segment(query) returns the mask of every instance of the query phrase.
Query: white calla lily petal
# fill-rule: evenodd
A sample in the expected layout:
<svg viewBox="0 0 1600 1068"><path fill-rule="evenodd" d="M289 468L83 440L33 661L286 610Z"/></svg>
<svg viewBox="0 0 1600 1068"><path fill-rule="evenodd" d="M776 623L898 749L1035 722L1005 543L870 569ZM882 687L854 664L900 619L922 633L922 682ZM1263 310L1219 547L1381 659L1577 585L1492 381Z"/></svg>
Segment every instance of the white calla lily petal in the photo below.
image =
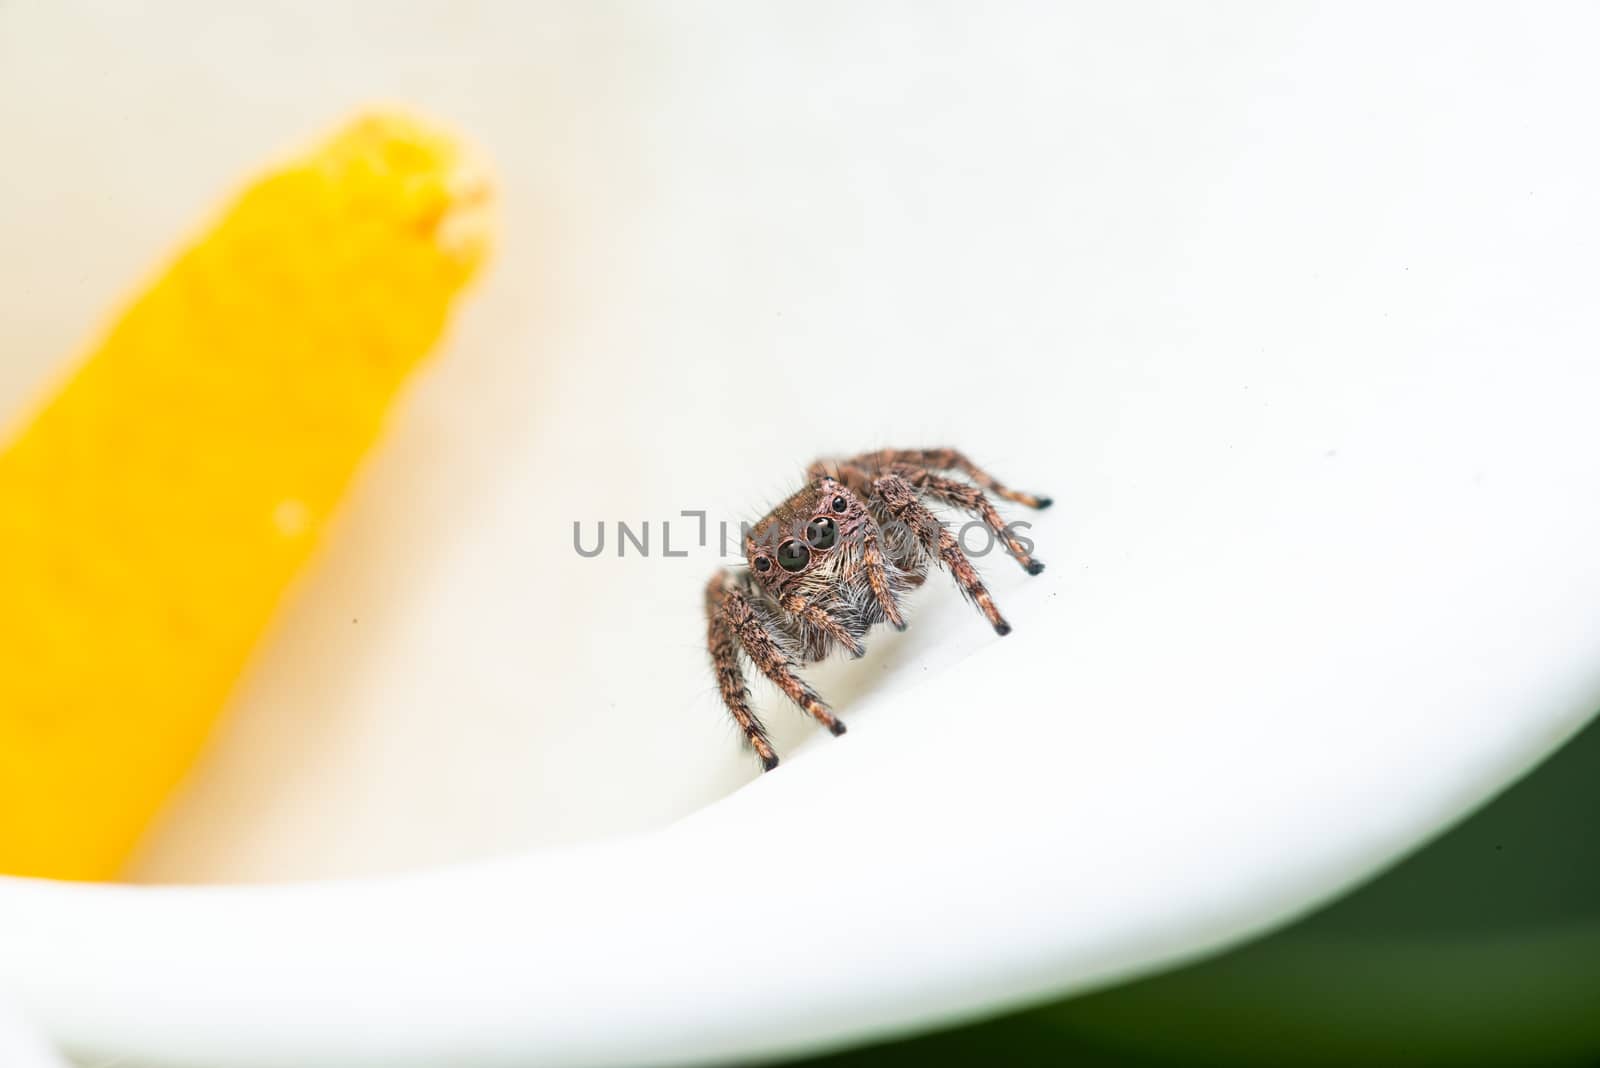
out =
<svg viewBox="0 0 1600 1068"><path fill-rule="evenodd" d="M62 173L8 172L3 223L40 254L2 269L38 290L7 349L38 354L36 377L73 335L43 322L91 322L133 268L267 143L290 142L344 93L387 85L467 125L504 171L503 263L359 492L323 566L242 692L236 718L143 870L148 878L331 875L459 861L424 874L272 887L79 887L0 879L0 988L72 1051L182 1066L691 1063L777 1054L964 1017L1104 983L1233 942L1303 912L1428 838L1555 748L1600 706L1600 419L1590 253L1600 237L1590 120L1592 31L1552 15L1398 9L1382 16L1334 9L1069 13L974 20L964 8L719 9L716 21L643 8L487 19L372 15L384 27L324 25L310 4L268 15L305 48L290 97L229 88L286 83L283 55L214 21L197 47L186 14L119 16L91 37L65 15L2 9L0 95L54 99L55 113L0 115L8 145ZM1030 579L996 556L982 564L1016 632L1001 641L937 578L918 597L911 630L817 676L851 733L824 739L764 690L786 764L755 782L721 719L700 648L699 588L714 558L577 559L571 521L757 515L726 497L788 491L814 451L956 444L1014 484L1056 497L1031 532L1049 571ZM131 100L172 122L179 166L146 174L113 141L59 137L60 125L114 130ZM109 172L138 211L102 259L103 219L57 207ZM70 53L120 87L116 99L64 89L53 58Z"/></svg>

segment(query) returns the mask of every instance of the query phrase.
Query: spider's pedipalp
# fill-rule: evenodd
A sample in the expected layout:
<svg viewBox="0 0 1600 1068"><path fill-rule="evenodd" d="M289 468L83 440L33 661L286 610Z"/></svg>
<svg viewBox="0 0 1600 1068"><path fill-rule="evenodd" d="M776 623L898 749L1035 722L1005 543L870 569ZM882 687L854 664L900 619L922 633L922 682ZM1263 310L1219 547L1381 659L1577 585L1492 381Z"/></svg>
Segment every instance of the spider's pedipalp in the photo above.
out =
<svg viewBox="0 0 1600 1068"><path fill-rule="evenodd" d="M884 620L898 631L904 631L907 627L896 596L894 577L891 573L889 556L883 543L883 534L871 510L848 481L842 477L837 482L838 492L848 501L848 514L854 519L853 536L859 547L860 569L872 598Z"/></svg>
<svg viewBox="0 0 1600 1068"><path fill-rule="evenodd" d="M845 625L842 621L822 607L799 594L791 594L782 599L781 606L792 615L843 646L854 659L864 655L865 648L860 641ZM820 653L823 648L821 641L812 644L813 650Z"/></svg>

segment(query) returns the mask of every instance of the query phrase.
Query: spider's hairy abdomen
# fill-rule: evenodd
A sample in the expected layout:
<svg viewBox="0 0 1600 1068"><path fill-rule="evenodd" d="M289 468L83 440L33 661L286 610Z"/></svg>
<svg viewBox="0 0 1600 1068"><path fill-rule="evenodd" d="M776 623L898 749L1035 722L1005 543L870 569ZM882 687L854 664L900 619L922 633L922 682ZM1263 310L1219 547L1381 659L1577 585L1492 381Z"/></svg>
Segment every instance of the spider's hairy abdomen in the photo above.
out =
<svg viewBox="0 0 1600 1068"><path fill-rule="evenodd" d="M812 482L774 508L750 530L744 542L749 571L722 570L707 586L708 644L725 704L769 771L778 759L749 705L739 662L741 654L797 703L837 735L845 728L795 672L796 666L821 660L838 647L861 656L867 633L883 622L904 630L900 598L923 583L934 560L946 569L1000 635L1011 631L953 534L923 503L928 498L976 514L1032 575L1043 570L1003 521L982 490L1036 508L1048 507L1050 500L1009 490L953 449L881 450L841 461L819 460L807 470ZM970 482L943 477L936 472L956 470L966 475Z"/></svg>

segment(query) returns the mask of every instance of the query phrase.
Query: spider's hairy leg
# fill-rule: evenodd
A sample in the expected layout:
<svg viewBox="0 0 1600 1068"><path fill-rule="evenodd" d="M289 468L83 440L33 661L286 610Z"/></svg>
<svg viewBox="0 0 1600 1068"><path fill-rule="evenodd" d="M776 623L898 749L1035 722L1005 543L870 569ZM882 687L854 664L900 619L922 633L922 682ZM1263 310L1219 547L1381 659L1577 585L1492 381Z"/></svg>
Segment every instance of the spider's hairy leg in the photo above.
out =
<svg viewBox="0 0 1600 1068"><path fill-rule="evenodd" d="M847 462L885 469L897 465L908 465L927 468L934 471L959 471L983 488L1004 499L1037 509L1044 509L1051 505L1053 499L1010 489L975 464L958 450L947 448L930 449L886 449L856 457Z"/></svg>
<svg viewBox="0 0 1600 1068"><path fill-rule="evenodd" d="M943 562L966 594L979 608L999 635L1010 634L1011 627L1003 618L968 557L962 550L956 538L920 500L915 487L903 477L891 473L875 481L875 491L894 518L907 527L928 552Z"/></svg>
<svg viewBox="0 0 1600 1068"><path fill-rule="evenodd" d="M906 625L890 579L884 542L883 533L871 511L858 495L863 492L870 492L870 482L862 471L849 465L836 465L841 483L852 513L860 521L861 568L867 579L869 588L886 621L899 631L905 631ZM811 467L820 467L820 462Z"/></svg>
<svg viewBox="0 0 1600 1068"><path fill-rule="evenodd" d="M706 589L706 607L708 626L708 646L722 698L732 717L761 761L764 771L770 771L778 765L779 759L761 723L750 708L749 695L738 659L734 625L728 607L730 572L724 571L714 576Z"/></svg>
<svg viewBox="0 0 1600 1068"><path fill-rule="evenodd" d="M882 609L886 620L898 631L906 630L906 625L889 578L881 531L875 521L869 519L869 526L863 537L863 567L874 597Z"/></svg>
<svg viewBox="0 0 1600 1068"><path fill-rule="evenodd" d="M967 483L922 471L908 478L930 497L977 515L1006 547L1009 552L1029 574L1038 575L1044 570L1044 565L1029 554L1011 532L993 505L980 489Z"/></svg>
<svg viewBox="0 0 1600 1068"><path fill-rule="evenodd" d="M785 597L780 602L782 608L793 616L816 628L844 647L854 659L864 655L865 648L856 636L852 634L839 619L820 606L796 592Z"/></svg>
<svg viewBox="0 0 1600 1068"><path fill-rule="evenodd" d="M745 590L726 588L723 610L736 637L755 666L793 701L837 736L846 733L845 725L835 717L818 695L797 674L795 661L784 649L773 631L763 620Z"/></svg>

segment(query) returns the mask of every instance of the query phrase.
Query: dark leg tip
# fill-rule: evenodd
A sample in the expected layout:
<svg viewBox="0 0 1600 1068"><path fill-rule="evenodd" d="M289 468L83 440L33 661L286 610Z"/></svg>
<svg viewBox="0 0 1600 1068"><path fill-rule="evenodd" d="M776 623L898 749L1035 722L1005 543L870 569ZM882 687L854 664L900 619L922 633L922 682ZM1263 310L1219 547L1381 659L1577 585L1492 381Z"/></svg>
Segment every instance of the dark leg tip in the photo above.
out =
<svg viewBox="0 0 1600 1068"><path fill-rule="evenodd" d="M997 634L1001 636L1005 636L1012 632L1012 628L1010 624L1002 620L994 625L994 629Z"/></svg>
<svg viewBox="0 0 1600 1068"><path fill-rule="evenodd" d="M779 758L775 755L762 756L761 761L763 772L769 772L774 769L779 765Z"/></svg>
<svg viewBox="0 0 1600 1068"><path fill-rule="evenodd" d="M1053 504L1053 499L1049 497L1037 497L1035 500L1035 509L1042 510L1048 508Z"/></svg>
<svg viewBox="0 0 1600 1068"><path fill-rule="evenodd" d="M1031 575L1038 575L1044 571L1045 566L1041 561L1033 560L1026 565L1027 572Z"/></svg>
<svg viewBox="0 0 1600 1068"><path fill-rule="evenodd" d="M835 737L844 735L847 731L846 725L841 721L836 720L828 726L830 731Z"/></svg>

